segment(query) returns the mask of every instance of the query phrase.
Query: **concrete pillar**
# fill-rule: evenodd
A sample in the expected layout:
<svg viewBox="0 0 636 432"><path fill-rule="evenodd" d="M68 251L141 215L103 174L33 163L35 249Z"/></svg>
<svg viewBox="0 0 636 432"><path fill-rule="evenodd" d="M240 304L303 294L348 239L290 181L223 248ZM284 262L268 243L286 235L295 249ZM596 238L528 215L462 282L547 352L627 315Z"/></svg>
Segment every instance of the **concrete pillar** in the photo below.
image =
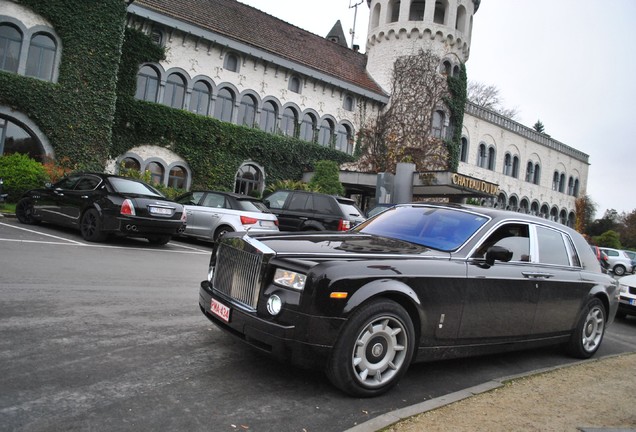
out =
<svg viewBox="0 0 636 432"><path fill-rule="evenodd" d="M401 203L408 203L413 201L413 176L415 172L415 164L411 163L398 163L396 166L396 171L393 191L394 203L398 204Z"/></svg>

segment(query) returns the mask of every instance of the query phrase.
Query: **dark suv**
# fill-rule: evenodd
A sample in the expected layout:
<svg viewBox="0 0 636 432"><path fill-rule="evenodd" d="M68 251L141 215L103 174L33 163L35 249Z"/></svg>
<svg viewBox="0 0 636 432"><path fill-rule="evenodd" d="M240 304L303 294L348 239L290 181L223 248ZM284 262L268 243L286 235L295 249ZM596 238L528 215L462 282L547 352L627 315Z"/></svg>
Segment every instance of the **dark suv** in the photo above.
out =
<svg viewBox="0 0 636 432"><path fill-rule="evenodd" d="M280 231L345 231L364 221L362 213L351 199L337 196L305 191L280 190L273 193L264 199L265 204L269 207L270 211L278 217Z"/></svg>

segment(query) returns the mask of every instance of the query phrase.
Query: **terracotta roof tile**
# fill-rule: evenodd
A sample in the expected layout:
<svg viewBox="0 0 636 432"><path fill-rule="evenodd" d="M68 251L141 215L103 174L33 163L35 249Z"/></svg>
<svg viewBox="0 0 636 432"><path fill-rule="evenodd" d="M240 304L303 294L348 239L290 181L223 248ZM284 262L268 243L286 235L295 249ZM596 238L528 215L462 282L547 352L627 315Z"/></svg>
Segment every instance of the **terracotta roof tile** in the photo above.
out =
<svg viewBox="0 0 636 432"><path fill-rule="evenodd" d="M245 4L232 0L136 0L134 4L150 9L175 19L180 20L252 46L358 86L380 95L385 95L384 91L366 72L367 57L363 54L339 45L319 36L297 27Z"/></svg>

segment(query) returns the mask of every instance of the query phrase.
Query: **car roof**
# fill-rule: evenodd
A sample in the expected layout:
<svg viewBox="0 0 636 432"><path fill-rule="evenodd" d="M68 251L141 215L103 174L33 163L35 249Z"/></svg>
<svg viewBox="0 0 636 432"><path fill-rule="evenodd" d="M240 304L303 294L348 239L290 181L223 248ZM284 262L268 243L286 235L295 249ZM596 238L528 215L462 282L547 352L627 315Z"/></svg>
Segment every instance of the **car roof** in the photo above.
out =
<svg viewBox="0 0 636 432"><path fill-rule="evenodd" d="M243 199L243 200L247 199L256 201L260 201L260 199L259 198L248 195L241 194L233 192L226 191L208 190L202 190L198 189L196 190L192 190L187 193L191 193L197 192L208 193L213 193L228 196L233 197L237 199Z"/></svg>

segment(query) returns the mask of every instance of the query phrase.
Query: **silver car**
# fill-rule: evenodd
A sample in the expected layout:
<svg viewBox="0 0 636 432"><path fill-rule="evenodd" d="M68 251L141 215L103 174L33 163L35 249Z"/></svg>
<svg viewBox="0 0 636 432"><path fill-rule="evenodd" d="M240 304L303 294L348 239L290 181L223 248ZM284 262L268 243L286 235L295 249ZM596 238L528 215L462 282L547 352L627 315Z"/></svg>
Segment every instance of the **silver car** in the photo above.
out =
<svg viewBox="0 0 636 432"><path fill-rule="evenodd" d="M601 250L607 254L609 265L609 269L614 272L615 276L621 276L627 273L632 273L633 271L632 261L630 257L621 250L610 248L604 247L600 247Z"/></svg>
<svg viewBox="0 0 636 432"><path fill-rule="evenodd" d="M213 191L192 191L177 198L176 201L185 206L187 217L187 226L182 235L199 239L215 241L224 234L228 232L242 232L246 231L262 233L279 231L277 217L269 211L263 203L256 198L229 192Z"/></svg>

